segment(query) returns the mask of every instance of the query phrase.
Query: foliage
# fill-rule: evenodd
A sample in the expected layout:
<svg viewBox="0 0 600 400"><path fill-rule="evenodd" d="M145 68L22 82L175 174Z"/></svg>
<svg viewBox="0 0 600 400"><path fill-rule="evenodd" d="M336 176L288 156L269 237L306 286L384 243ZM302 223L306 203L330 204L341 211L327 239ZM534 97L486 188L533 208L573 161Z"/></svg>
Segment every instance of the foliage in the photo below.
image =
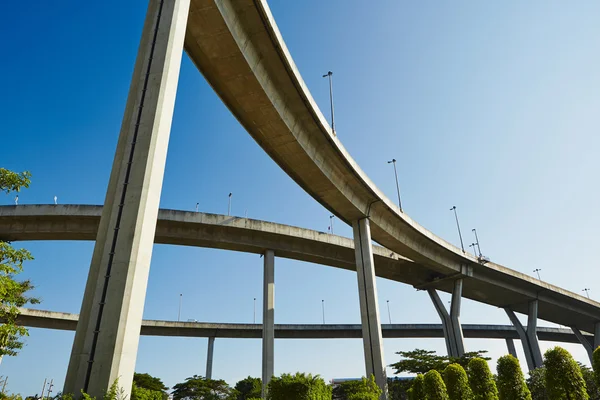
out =
<svg viewBox="0 0 600 400"><path fill-rule="evenodd" d="M117 378L111 385L110 387L103 397L103 400L126 400L127 397L125 393L124 389L119 386L119 378Z"/></svg>
<svg viewBox="0 0 600 400"><path fill-rule="evenodd" d="M372 374L369 379L363 377L361 380L349 381L342 383L333 389L333 399L340 400L378 400L382 392L382 391L376 384L374 376Z"/></svg>
<svg viewBox="0 0 600 400"><path fill-rule="evenodd" d="M592 365L596 382L597 386L600 386L600 346L593 351L592 361Z"/></svg>
<svg viewBox="0 0 600 400"><path fill-rule="evenodd" d="M483 356L487 351L468 352L459 358L437 355L435 351L431 351L420 349L414 349L416 350L404 352L403 351L395 353L403 357L403 359L396 363L389 365L395 369L394 373L399 374L405 372L416 374L424 374L431 370L436 370L441 373L450 364L455 363L460 365L465 369L472 358L480 358L488 360L490 359Z"/></svg>
<svg viewBox="0 0 600 400"><path fill-rule="evenodd" d="M469 400L473 397L471 389L470 389L466 372L461 365L453 363L448 365L443 372L443 376L446 386L449 400Z"/></svg>
<svg viewBox="0 0 600 400"><path fill-rule="evenodd" d="M474 358L470 360L467 368L467 372L470 386L473 393L473 400L498 400L498 392L492 375L486 360L479 358Z"/></svg>
<svg viewBox="0 0 600 400"><path fill-rule="evenodd" d="M437 370L431 370L424 375L424 386L425 398L428 400L447 400L449 399L445 384L440 374Z"/></svg>
<svg viewBox="0 0 600 400"><path fill-rule="evenodd" d="M164 400L165 394L161 391L148 389L143 387L139 387L133 382L131 393L131 400Z"/></svg>
<svg viewBox="0 0 600 400"><path fill-rule="evenodd" d="M250 376L246 378L237 382L235 386L236 394L235 400L250 400L253 398L260 398L262 390L262 382L261 378L254 378Z"/></svg>
<svg viewBox="0 0 600 400"><path fill-rule="evenodd" d="M226 399L231 396L232 391L225 381L221 380L215 380L207 379L197 375L187 378L184 382L176 384L173 388L173 400L217 400Z"/></svg>
<svg viewBox="0 0 600 400"><path fill-rule="evenodd" d="M526 382L528 387L531 392L532 400L547 400L548 398L546 393L545 378L545 367L541 367L533 370L529 372L529 377Z"/></svg>
<svg viewBox="0 0 600 400"><path fill-rule="evenodd" d="M155 391L166 392L169 388L164 385L160 378L154 377L146 373L134 373L133 382L138 388L141 388Z"/></svg>
<svg viewBox="0 0 600 400"><path fill-rule="evenodd" d="M414 380L401 380L390 378L389 377L387 381L388 389L388 400L407 400L409 399L408 395L408 391L413 384Z"/></svg>
<svg viewBox="0 0 600 400"><path fill-rule="evenodd" d="M544 358L544 365L546 369L545 378L545 383L547 395L550 400L566 399L571 400L585 400L589 399L586 388L586 385L579 367L568 351L560 347L555 347L546 351Z"/></svg>
<svg viewBox="0 0 600 400"><path fill-rule="evenodd" d="M16 173L6 169L0 167L0 190L7 194L14 191L19 192L23 188L28 188L30 184L30 180L31 174L27 171L20 173Z"/></svg>
<svg viewBox="0 0 600 400"><path fill-rule="evenodd" d="M268 385L267 392L267 400L332 400L332 388L328 386L322 378L316 375L296 373L295 375L288 374L284 374L279 377L273 377Z"/></svg>
<svg viewBox="0 0 600 400"><path fill-rule="evenodd" d="M425 399L424 374L418 374L414 380L412 385L408 392L410 400L420 400Z"/></svg>
<svg viewBox="0 0 600 400"><path fill-rule="evenodd" d="M499 397L502 400L532 400L531 394L526 384L518 359L511 355L506 355L499 358L497 364L497 378Z"/></svg>
<svg viewBox="0 0 600 400"><path fill-rule="evenodd" d="M578 364L582 373L583 378L586 384L587 393L588 393L590 400L600 400L600 389L597 384L595 374L593 370L588 367L578 362Z"/></svg>
<svg viewBox="0 0 600 400"><path fill-rule="evenodd" d="M26 296L26 293L34 288L29 280L21 281L15 280L15 276L23 271L23 263L33 259L32 255L25 249L15 249L9 243L0 241L0 319L3 323L0 327L0 356L15 356L23 346L21 338L28 335L28 330L16 323L19 312L18 308L26 305L39 303L38 299ZM30 174L26 172L17 174L0 167L0 190L5 192L18 191L23 187L28 187Z"/></svg>

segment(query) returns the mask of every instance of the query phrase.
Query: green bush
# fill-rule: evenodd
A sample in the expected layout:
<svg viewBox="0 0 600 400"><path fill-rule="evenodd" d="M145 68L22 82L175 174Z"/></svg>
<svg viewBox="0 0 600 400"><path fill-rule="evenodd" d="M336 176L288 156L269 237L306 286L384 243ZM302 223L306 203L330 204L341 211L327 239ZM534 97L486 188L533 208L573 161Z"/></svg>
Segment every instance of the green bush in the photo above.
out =
<svg viewBox="0 0 600 400"><path fill-rule="evenodd" d="M424 380L424 375L419 373L413 381L412 385L408 391L408 396L410 400L420 400L425 399Z"/></svg>
<svg viewBox="0 0 600 400"><path fill-rule="evenodd" d="M474 400L498 400L498 392L492 375L486 360L479 358L474 358L469 361L467 371L469 383L472 391Z"/></svg>
<svg viewBox="0 0 600 400"><path fill-rule="evenodd" d="M472 392L469 386L467 375L463 367L459 364L454 363L448 365L443 372L443 377L447 389L449 400L472 400Z"/></svg>
<svg viewBox="0 0 600 400"><path fill-rule="evenodd" d="M555 347L546 351L544 358L544 365L546 370L545 377L546 390L549 400L560 400L564 399L573 400L589 400L586 388L586 385L579 367L568 351L560 347Z"/></svg>
<svg viewBox="0 0 600 400"><path fill-rule="evenodd" d="M152 390L144 388L139 387L134 383L132 387L131 396L131 400L163 400L163 391Z"/></svg>
<svg viewBox="0 0 600 400"><path fill-rule="evenodd" d="M592 364L593 369L596 382L599 387L600 385L600 346L593 351Z"/></svg>
<svg viewBox="0 0 600 400"><path fill-rule="evenodd" d="M378 400L382 392L382 390L377 385L373 375L368 379L364 377L360 380L343 382L334 389L333 390L333 398L343 400Z"/></svg>
<svg viewBox="0 0 600 400"><path fill-rule="evenodd" d="M235 400L251 400L255 398L260 398L262 394L262 382L261 378L255 378L248 376L248 377L237 382L234 388L236 392Z"/></svg>
<svg viewBox="0 0 600 400"><path fill-rule="evenodd" d="M499 358L497 364L497 380L499 396L500 400L532 400L531 394L526 384L518 359L511 355L506 355Z"/></svg>
<svg viewBox="0 0 600 400"><path fill-rule="evenodd" d="M549 400L546 394L545 379L545 367L540 367L528 372L529 376L527 379L527 385L531 393L532 400Z"/></svg>
<svg viewBox="0 0 600 400"><path fill-rule="evenodd" d="M449 399L446 387L442 378L439 372L435 370L431 370L425 374L424 379L424 386L425 398L428 400L447 400Z"/></svg>
<svg viewBox="0 0 600 400"><path fill-rule="evenodd" d="M332 389L327 385L323 379L318 376L309 375L297 373L294 375L284 374L280 377L273 377L268 385L267 396L267 400L332 400Z"/></svg>

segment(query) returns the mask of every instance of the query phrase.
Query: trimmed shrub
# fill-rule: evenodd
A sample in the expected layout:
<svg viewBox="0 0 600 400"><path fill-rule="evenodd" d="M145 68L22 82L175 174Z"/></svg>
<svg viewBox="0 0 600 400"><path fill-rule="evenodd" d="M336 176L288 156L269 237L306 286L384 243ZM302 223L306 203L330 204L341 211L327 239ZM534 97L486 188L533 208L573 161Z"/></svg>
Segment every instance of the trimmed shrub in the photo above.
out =
<svg viewBox="0 0 600 400"><path fill-rule="evenodd" d="M418 374L414 380L411 387L408 391L408 396L410 400L420 400L425 399L424 380L424 374Z"/></svg>
<svg viewBox="0 0 600 400"><path fill-rule="evenodd" d="M424 375L424 386L425 398L428 400L449 400L446 386L439 372L435 370L431 370Z"/></svg>
<svg viewBox="0 0 600 400"><path fill-rule="evenodd" d="M323 379L316 375L296 373L295 375L288 374L284 374L279 377L273 377L268 385L267 396L268 400L332 400L332 389L327 385Z"/></svg>
<svg viewBox="0 0 600 400"><path fill-rule="evenodd" d="M568 351L560 347L555 347L546 351L544 358L544 364L546 371L545 376L546 390L549 400L567 399L572 400L589 400L586 388L586 385L579 367Z"/></svg>
<svg viewBox="0 0 600 400"><path fill-rule="evenodd" d="M468 365L467 371L469 384L473 393L473 400L498 400L498 392L492 375L486 360L479 358L473 358Z"/></svg>
<svg viewBox="0 0 600 400"><path fill-rule="evenodd" d="M467 374L463 367L459 364L454 363L447 366L443 372L443 377L447 390L449 400L472 400L472 392L469 386Z"/></svg>
<svg viewBox="0 0 600 400"><path fill-rule="evenodd" d="M131 400L163 400L163 391L150 390L145 388L136 387L138 386L134 383L132 387L131 396Z"/></svg>
<svg viewBox="0 0 600 400"><path fill-rule="evenodd" d="M333 398L337 398L349 400L378 400L382 392L382 391L376 384L374 376L373 375L368 379L364 377L360 380L343 382L333 390L334 394Z"/></svg>
<svg viewBox="0 0 600 400"><path fill-rule="evenodd" d="M506 355L499 358L497 364L497 385L500 400L531 400L532 398L531 394L526 384L518 359L511 355Z"/></svg>
<svg viewBox="0 0 600 400"><path fill-rule="evenodd" d="M596 382L597 385L600 386L600 346L593 351L592 364L593 369Z"/></svg>

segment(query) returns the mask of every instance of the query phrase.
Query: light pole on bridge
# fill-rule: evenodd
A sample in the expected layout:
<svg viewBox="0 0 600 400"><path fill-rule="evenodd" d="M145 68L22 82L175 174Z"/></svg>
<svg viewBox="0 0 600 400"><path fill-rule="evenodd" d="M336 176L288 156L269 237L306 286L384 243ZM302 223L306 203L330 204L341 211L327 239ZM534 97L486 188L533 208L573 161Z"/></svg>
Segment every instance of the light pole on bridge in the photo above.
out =
<svg viewBox="0 0 600 400"><path fill-rule="evenodd" d="M322 322L324 326L325 323L325 313L324 300L322 300Z"/></svg>
<svg viewBox="0 0 600 400"><path fill-rule="evenodd" d="M590 289L591 288L585 288L581 291L584 291L586 294L588 299L590 299L589 293Z"/></svg>
<svg viewBox="0 0 600 400"><path fill-rule="evenodd" d="M459 221L457 215L457 210L456 212L457 207L455 206L454 206L449 210L454 211L454 213L456 222L459 236L461 245L461 248L463 252L464 254L465 252L462 236L460 228Z"/></svg>
<svg viewBox="0 0 600 400"><path fill-rule="evenodd" d="M398 199L398 203L400 211L402 212L401 198L400 195L399 184L397 172L396 163L397 160L395 158L387 162L389 165L390 163L394 165L393 166L395 174L396 183Z"/></svg>
<svg viewBox="0 0 600 400"><path fill-rule="evenodd" d="M391 320L390 305L390 301L388 300L386 300L387 304L387 308L388 314L389 323L390 325L392 324Z"/></svg>
<svg viewBox="0 0 600 400"><path fill-rule="evenodd" d="M542 270L539 268L537 268L532 272L537 273L538 279L541 280L541 278L539 272L540 271Z"/></svg>
<svg viewBox="0 0 600 400"><path fill-rule="evenodd" d="M476 242L475 242L477 246L479 255L479 258L482 258L482 253L481 251L479 242L477 232L475 228L473 228L472 231L472 233L473 231L476 239ZM475 251L475 248L474 249Z"/></svg>
<svg viewBox="0 0 600 400"><path fill-rule="evenodd" d="M330 232L333 236L334 232L334 226L333 222L335 217L334 215L330 215Z"/></svg>
<svg viewBox="0 0 600 400"><path fill-rule="evenodd" d="M333 98L332 77L332 71L328 71L328 73L323 75L323 78L328 77L329 83L330 99L331 119L331 126L332 132L335 136L336 134L334 124L334 107Z"/></svg>

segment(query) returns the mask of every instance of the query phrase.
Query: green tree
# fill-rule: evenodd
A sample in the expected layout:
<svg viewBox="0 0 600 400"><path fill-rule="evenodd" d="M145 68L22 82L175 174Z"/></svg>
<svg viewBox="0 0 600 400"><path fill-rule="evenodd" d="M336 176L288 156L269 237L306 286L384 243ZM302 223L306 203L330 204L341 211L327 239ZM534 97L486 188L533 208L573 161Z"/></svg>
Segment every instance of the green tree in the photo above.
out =
<svg viewBox="0 0 600 400"><path fill-rule="evenodd" d="M589 400L585 382L582 375L581 370L569 352L561 347L555 347L546 351L544 358L544 365L546 369L545 380L546 391L549 399L552 400L564 399L571 400Z"/></svg>
<svg viewBox="0 0 600 400"><path fill-rule="evenodd" d="M462 357L457 358L437 355L435 351L431 351L420 349L414 349L416 350L404 352L403 351L395 353L403 357L399 362L389 365L395 369L394 373L399 374L405 372L416 374L424 374L431 370L436 370L441 373L449 364L454 363L461 365L465 369L472 358L481 358L489 361L489 358L483 356L487 351L466 352Z"/></svg>
<svg viewBox="0 0 600 400"><path fill-rule="evenodd" d="M592 360L592 365L596 382L597 386L600 386L600 346L593 351Z"/></svg>
<svg viewBox="0 0 600 400"><path fill-rule="evenodd" d="M533 370L529 372L529 376L527 379L527 385L531 393L532 400L548 400L548 397L546 393L545 378L545 367L541 367Z"/></svg>
<svg viewBox="0 0 600 400"><path fill-rule="evenodd" d="M440 374L437 370L431 370L424 375L424 385L425 399L430 400L447 400L449 399L446 387L442 378Z"/></svg>
<svg viewBox="0 0 600 400"><path fill-rule="evenodd" d="M262 382L261 378L254 378L249 376L244 379L237 382L234 389L236 390L236 400L249 400L253 398L260 398L262 390Z"/></svg>
<svg viewBox="0 0 600 400"><path fill-rule="evenodd" d="M296 373L295 375L288 374L284 374L279 377L273 377L268 384L267 395L268 400L332 400L332 388L326 384L324 380L317 375L313 376L309 374Z"/></svg>
<svg viewBox="0 0 600 400"><path fill-rule="evenodd" d="M133 382L138 388L142 388L150 390L164 392L166 393L169 388L164 385L160 378L154 377L146 373L134 373Z"/></svg>
<svg viewBox="0 0 600 400"><path fill-rule="evenodd" d="M408 400L409 398L408 391L412 385L414 379L408 380L401 380L392 378L388 378L387 382L388 388L388 400Z"/></svg>
<svg viewBox="0 0 600 400"><path fill-rule="evenodd" d="M409 398L411 400L420 400L425 399L424 374L418 374L414 380L411 387L408 392Z"/></svg>
<svg viewBox="0 0 600 400"><path fill-rule="evenodd" d="M499 396L500 400L532 400L531 394L526 384L518 359L511 355L506 355L499 358L497 362L497 379Z"/></svg>
<svg viewBox="0 0 600 400"><path fill-rule="evenodd" d="M23 263L33 259L32 255L25 249L15 249L8 242L0 241L0 319L3 323L0 327L0 356L15 356L23 346L22 338L28 335L28 330L16 324L19 313L19 308L29 304L37 304L40 300L26 295L27 292L31 291L34 287L29 280L17 281L16 276L23 271ZM7 193L14 191L18 192L23 188L29 187L30 181L30 172L16 173L0 167L0 191Z"/></svg>
<svg viewBox="0 0 600 400"><path fill-rule="evenodd" d="M215 380L207 379L197 375L187 378L184 382L176 384L173 388L173 400L222 400L230 398L232 394L232 390L224 380Z"/></svg>
<svg viewBox="0 0 600 400"><path fill-rule="evenodd" d="M147 389L142 387L138 387L135 383L133 383L131 393L131 400L165 400L165 394L161 391Z"/></svg>
<svg viewBox="0 0 600 400"><path fill-rule="evenodd" d="M586 384L587 393L588 393L590 400L600 400L600 389L597 384L595 374L593 370L588 367L578 362L578 364L581 370L583 378Z"/></svg>
<svg viewBox="0 0 600 400"><path fill-rule="evenodd" d="M342 383L333 389L333 394L332 398L336 400L377 400L382 392L376 383L373 375L368 379L363 377L361 380L349 381Z"/></svg>
<svg viewBox="0 0 600 400"><path fill-rule="evenodd" d="M449 400L471 400L473 396L471 389L470 389L466 372L461 365L455 363L447 365L443 373L444 382L445 382L448 394Z"/></svg>
<svg viewBox="0 0 600 400"><path fill-rule="evenodd" d="M472 391L474 400L498 400L498 392L492 375L488 365L487 361L481 358L472 358L468 364L467 371L469 383Z"/></svg>

